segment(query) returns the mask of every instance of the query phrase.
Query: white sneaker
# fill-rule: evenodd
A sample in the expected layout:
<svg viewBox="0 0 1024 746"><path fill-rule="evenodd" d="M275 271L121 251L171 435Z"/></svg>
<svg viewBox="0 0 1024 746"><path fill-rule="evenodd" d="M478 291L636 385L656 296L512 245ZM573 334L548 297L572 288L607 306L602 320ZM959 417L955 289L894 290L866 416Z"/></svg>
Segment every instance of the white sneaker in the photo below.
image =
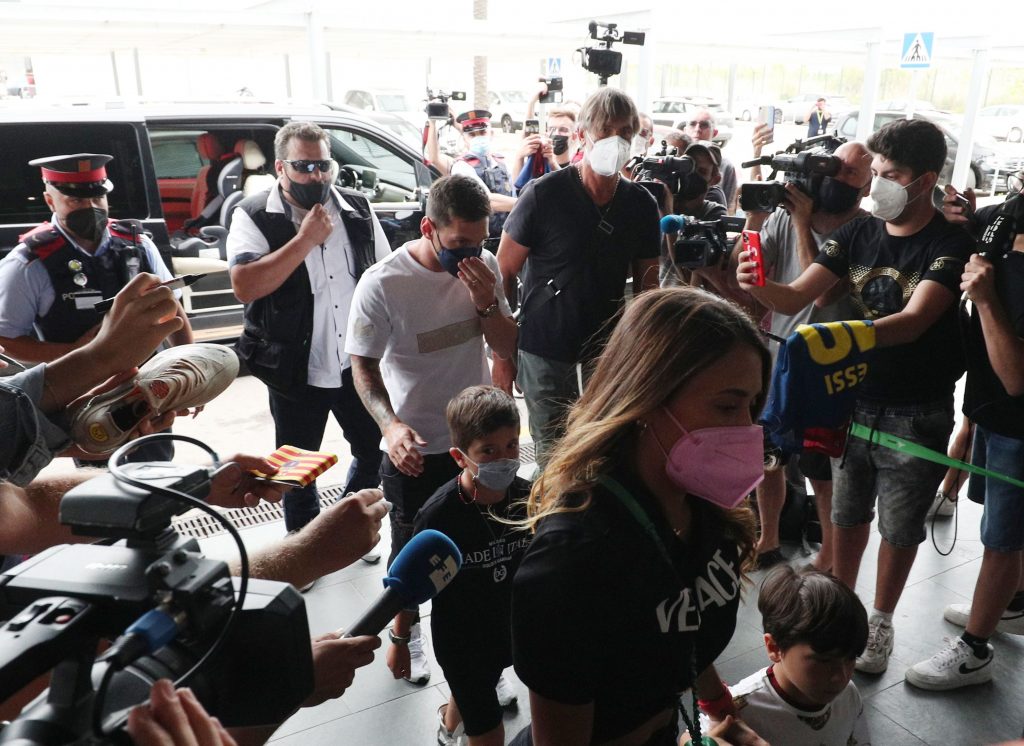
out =
<svg viewBox="0 0 1024 746"><path fill-rule="evenodd" d="M365 563L373 565L379 563L381 559L381 551L375 547L362 556L361 559Z"/></svg>
<svg viewBox="0 0 1024 746"><path fill-rule="evenodd" d="M130 435L144 419L168 412L203 406L224 391L236 377L239 369L238 357L230 347L213 344L189 344L172 347L157 354L145 363L133 379L109 391L93 397L80 406L72 416L70 428L71 437L79 447L90 453L105 454L112 452L129 440Z"/></svg>
<svg viewBox="0 0 1024 746"><path fill-rule="evenodd" d="M937 492L929 509L927 516L930 517L934 515L938 517L950 517L954 515L958 498L954 495L950 496L940 491Z"/></svg>
<svg viewBox="0 0 1024 746"><path fill-rule="evenodd" d="M503 673L499 678L496 687L496 692L499 704L503 708L509 709L517 706L517 694Z"/></svg>
<svg viewBox="0 0 1024 746"><path fill-rule="evenodd" d="M907 670L905 676L907 682L919 688L930 690L947 690L991 681L993 676L991 664L994 657L992 644L987 644L988 655L984 658L978 658L971 647L959 637L954 639L947 637L943 639L947 645L929 659L918 663Z"/></svg>
<svg viewBox="0 0 1024 746"><path fill-rule="evenodd" d="M424 648L424 636L419 622L410 627L410 640L408 644L410 656L410 674L404 678L411 683L419 685L425 684L430 679L430 668Z"/></svg>
<svg viewBox="0 0 1024 746"><path fill-rule="evenodd" d="M460 721L459 725L452 731L448 731L444 723L444 718L448 705L447 702L438 708L438 717L439 723L437 735L437 742L439 746L468 746L468 738L465 734L464 728L464 724Z"/></svg>
<svg viewBox="0 0 1024 746"><path fill-rule="evenodd" d="M1024 635L1024 611L1013 611L1005 608L996 627L997 631L1009 634ZM946 620L960 627L966 627L971 613L971 606L967 604L950 604L944 611L943 615Z"/></svg>
<svg viewBox="0 0 1024 746"><path fill-rule="evenodd" d="M883 621L879 617L872 616L869 620L868 638L865 650L855 661L855 669L862 672L877 674L885 671L894 646L894 631L892 625Z"/></svg>

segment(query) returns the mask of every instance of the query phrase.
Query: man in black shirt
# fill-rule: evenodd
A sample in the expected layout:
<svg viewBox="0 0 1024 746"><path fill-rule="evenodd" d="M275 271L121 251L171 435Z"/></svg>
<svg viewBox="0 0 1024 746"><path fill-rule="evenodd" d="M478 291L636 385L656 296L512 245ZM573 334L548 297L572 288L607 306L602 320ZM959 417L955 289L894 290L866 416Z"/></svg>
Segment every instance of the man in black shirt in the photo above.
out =
<svg viewBox="0 0 1024 746"><path fill-rule="evenodd" d="M581 163L532 181L523 191L504 228L497 257L508 297L514 297L516 277L523 268L523 299L520 320L518 375L510 361L494 360L494 382L509 392L514 377L525 395L531 432L541 465L546 451L559 435L566 408L579 396L583 364L594 357L609 330L607 323L623 304L627 279L632 275L636 292L658 287L659 240L658 207L648 191L619 176L629 154L629 144L640 125L636 106L625 93L605 87L586 100L579 114L579 129L586 155Z"/></svg>
<svg viewBox="0 0 1024 746"><path fill-rule="evenodd" d="M941 130L925 120L899 120L883 127L866 143L873 154L871 193L874 217L857 218L842 226L823 244L817 261L787 286L768 281L764 287L753 286L753 264L743 260L736 271L739 284L767 307L792 315L832 289L841 281L849 278L851 298L862 317L873 320L878 349L872 358L867 378L860 385L854 422L945 452L953 422L953 386L964 370L956 306L960 277L974 242L963 229L948 224L930 202L947 151ZM870 445L856 437L850 441L843 459L833 459L834 575L853 588L868 539L877 496L881 536L874 607L870 617L868 647L857 661L858 670L879 674L886 669L893 644L892 615L913 564L919 544L926 538L925 517L945 470L943 466Z"/></svg>

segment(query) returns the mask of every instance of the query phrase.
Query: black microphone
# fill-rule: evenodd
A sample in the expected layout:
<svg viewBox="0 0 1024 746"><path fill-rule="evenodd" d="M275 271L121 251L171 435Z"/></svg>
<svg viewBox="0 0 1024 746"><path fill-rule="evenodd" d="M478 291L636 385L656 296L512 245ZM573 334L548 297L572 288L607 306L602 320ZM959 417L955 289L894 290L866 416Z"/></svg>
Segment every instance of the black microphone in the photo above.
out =
<svg viewBox="0 0 1024 746"><path fill-rule="evenodd" d="M461 552L452 540L442 533L428 528L416 534L398 554L383 581L385 590L364 613L345 633L346 638L364 635L378 635L398 612L406 608L419 605L434 597L450 583L460 569L462 562Z"/></svg>

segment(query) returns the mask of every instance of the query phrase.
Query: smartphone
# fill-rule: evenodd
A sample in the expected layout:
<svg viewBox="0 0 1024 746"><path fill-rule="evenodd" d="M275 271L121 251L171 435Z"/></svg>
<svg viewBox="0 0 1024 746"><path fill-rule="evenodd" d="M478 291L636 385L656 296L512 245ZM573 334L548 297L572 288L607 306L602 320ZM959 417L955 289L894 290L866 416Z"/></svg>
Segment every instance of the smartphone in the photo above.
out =
<svg viewBox="0 0 1024 746"><path fill-rule="evenodd" d="M524 135L528 136L531 135L536 135L540 133L539 119L526 119L524 126Z"/></svg>
<svg viewBox="0 0 1024 746"><path fill-rule="evenodd" d="M758 118L758 123L766 125L771 133L767 142L773 142L776 117L776 107L771 105L765 105L759 107Z"/></svg>
<svg viewBox="0 0 1024 746"><path fill-rule="evenodd" d="M765 273L759 232L754 231L742 230L742 236L744 249L748 252L748 261L755 262L755 279L753 284L762 288L765 284Z"/></svg>

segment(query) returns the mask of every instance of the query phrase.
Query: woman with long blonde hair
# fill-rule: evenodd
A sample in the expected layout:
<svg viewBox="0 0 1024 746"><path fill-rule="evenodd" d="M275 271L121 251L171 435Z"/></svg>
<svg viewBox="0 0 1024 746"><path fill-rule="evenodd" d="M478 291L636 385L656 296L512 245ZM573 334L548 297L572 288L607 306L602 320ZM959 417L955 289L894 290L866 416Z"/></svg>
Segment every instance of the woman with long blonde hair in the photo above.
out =
<svg viewBox="0 0 1024 746"><path fill-rule="evenodd" d="M692 287L647 291L630 304L617 325L582 396L570 413L565 436L559 441L529 500L528 521L536 535L515 579L513 598L513 641L516 672L529 688L533 726L519 735L515 744L649 746L676 744L677 705L682 692L691 689L724 725L713 733L736 743L760 743L755 734L728 716L732 703L712 664L734 632L744 569L753 555L753 514L742 502L763 476L762 436L755 422L767 388L770 358L758 331L735 306Z"/></svg>

